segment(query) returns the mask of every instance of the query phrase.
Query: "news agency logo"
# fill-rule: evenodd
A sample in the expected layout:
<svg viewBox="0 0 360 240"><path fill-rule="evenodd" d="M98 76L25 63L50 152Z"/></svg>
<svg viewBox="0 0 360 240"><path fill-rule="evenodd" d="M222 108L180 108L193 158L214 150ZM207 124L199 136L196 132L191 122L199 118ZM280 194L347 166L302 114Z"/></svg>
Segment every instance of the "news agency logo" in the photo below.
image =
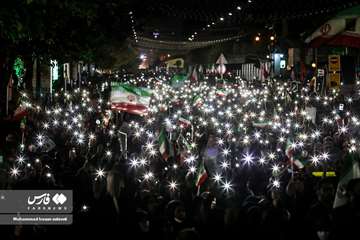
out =
<svg viewBox="0 0 360 240"><path fill-rule="evenodd" d="M66 203L67 199L66 195L62 193L57 193L52 196L50 193L45 193L40 195L28 196L27 202L28 204L27 210L48 210L50 211L53 210L67 210L67 206L62 206Z"/></svg>
<svg viewBox="0 0 360 240"><path fill-rule="evenodd" d="M56 193L52 199L54 203L58 205L59 204L63 205L66 202L67 198L63 193L60 194Z"/></svg>

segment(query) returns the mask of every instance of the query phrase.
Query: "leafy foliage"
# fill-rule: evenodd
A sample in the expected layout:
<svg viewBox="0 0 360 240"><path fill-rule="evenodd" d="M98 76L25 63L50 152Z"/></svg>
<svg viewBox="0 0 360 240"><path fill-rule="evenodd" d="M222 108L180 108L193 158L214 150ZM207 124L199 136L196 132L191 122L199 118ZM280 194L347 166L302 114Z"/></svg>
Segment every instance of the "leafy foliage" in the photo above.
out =
<svg viewBox="0 0 360 240"><path fill-rule="evenodd" d="M10 0L0 10L0 44L3 46L0 50L0 54L7 56L11 54L18 55L35 56L46 60L53 59L57 59L61 62L82 60L86 62L95 62L99 53L99 47L116 42L123 42L129 29L124 10L126 7L126 1L112 0L105 2L98 0ZM101 57L106 57L103 53Z"/></svg>

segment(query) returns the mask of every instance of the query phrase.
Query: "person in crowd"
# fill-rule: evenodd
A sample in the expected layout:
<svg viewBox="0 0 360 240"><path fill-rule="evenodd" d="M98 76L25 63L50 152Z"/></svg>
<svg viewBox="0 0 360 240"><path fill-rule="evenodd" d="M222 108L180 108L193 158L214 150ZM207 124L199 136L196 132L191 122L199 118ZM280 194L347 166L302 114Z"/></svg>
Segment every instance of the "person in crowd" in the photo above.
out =
<svg viewBox="0 0 360 240"><path fill-rule="evenodd" d="M188 227L189 227L189 220L187 219L186 210L184 206L183 202L177 200L173 200L168 203L166 208L167 216L167 222L164 229L165 236L164 234L165 239L175 239L178 233L182 230Z"/></svg>
<svg viewBox="0 0 360 240"><path fill-rule="evenodd" d="M284 202L283 198L282 193L279 189L274 188L269 190L269 200L267 206L264 208L262 216L262 222L261 226L263 230L263 237L274 239L287 239L292 238L289 231L290 223L291 216L289 210L284 206Z"/></svg>
<svg viewBox="0 0 360 240"><path fill-rule="evenodd" d="M347 187L348 203L332 211L335 179L322 179L316 186L315 192L312 185L311 167L304 170L287 168L284 161L283 147L274 136L268 133L261 127L257 132L265 141L261 144L254 141L255 136L251 136L247 146L242 139L236 139L230 143L227 152L236 157L230 159L221 145L217 129L200 133L193 153L198 162L203 161L207 172L207 181L197 195L195 189L196 171L187 173L184 182L180 181L185 159L170 158L165 162L158 153L151 157L143 157L144 144L141 139L147 134L159 135L159 128L171 110L167 109L160 118L156 120L156 127L141 132L140 137L136 137L131 122L142 118L128 113L114 114L110 119L104 110L83 113L83 126L97 137L92 142L74 143L76 126L67 131L53 126L46 131L46 151L33 142L38 133L45 132L43 125L46 121L44 114L28 114L26 128L22 131L18 130L9 133L5 141L6 148L0 151L4 158L4 162L0 164L0 189L74 189L74 227L69 230L75 232L75 236L89 239L128 233L135 239L154 238L176 240L209 239L242 235L252 239L272 238L277 239L299 239L320 240L349 239L356 234L356 225L359 221L359 206L360 186L359 179L351 180ZM319 124L321 138L313 145L305 144L301 152L312 152L317 155L328 153L330 157L323 161L326 169L340 163L349 146L348 135L335 131L347 122L340 119L335 128ZM14 228L8 228L3 232L13 235L13 239L22 239L22 235L35 236L47 236L60 231L50 227L36 228L18 226ZM282 173L281 186L265 190L263 186L268 184L267 177L270 173L266 168L275 161L285 169ZM8 169L16 164L20 153L26 154L28 166L21 168L21 174L9 173ZM264 156L263 146L276 149L276 157L270 162L267 154L266 161L259 165L257 156ZM175 192L168 192L169 169L176 165L174 177L178 180ZM73 99L71 104L58 100L53 100L58 107L75 109L80 99ZM113 126L129 135L119 139L116 133L109 137L109 131ZM135 171L135 167L129 166L129 159L143 160L147 162ZM240 127L236 130L246 133L254 131L253 126ZM19 143L22 137L24 131L25 150L19 151ZM223 187L225 179L231 179L231 186L225 191ZM143 175L150 170L153 174L151 181L147 181ZM212 180L217 173L221 173L221 179L216 183ZM302 154L304 162L309 163L310 154ZM249 152L248 161L244 163L242 153ZM107 96L99 90L93 97ZM224 168L220 165L226 160L231 167ZM94 100L91 106L95 109L100 104ZM247 104L244 97L238 100L243 105ZM146 122L152 120L151 115L144 118ZM194 109L195 114L202 114L199 109ZM276 103L268 101L267 108ZM124 147L127 139L128 148L126 153ZM319 109L318 114L328 109ZM294 171L288 175L286 169ZM308 128L311 123L307 124L303 128ZM99 168L103 174L98 175ZM152 77L153 73L145 73ZM226 118L230 122L233 117ZM194 134L198 134L196 127Z"/></svg>
<svg viewBox="0 0 360 240"><path fill-rule="evenodd" d="M356 178L350 180L347 185L346 190L346 195L348 202L344 205L334 209L333 214L333 224L330 233L330 240L347 239L352 239L358 235L358 228L360 220L360 178Z"/></svg>
<svg viewBox="0 0 360 240"><path fill-rule="evenodd" d="M324 178L319 181L316 187L316 191L317 199L315 203L309 208L306 219L305 223L308 223L305 227L305 231L307 232L307 239L322 240L329 240L329 234L332 228L333 222L333 216L332 207L335 194L334 180L330 178Z"/></svg>
<svg viewBox="0 0 360 240"><path fill-rule="evenodd" d="M192 228L186 228L188 229L184 229L177 234L176 240L199 240L201 239L200 236L196 230Z"/></svg>

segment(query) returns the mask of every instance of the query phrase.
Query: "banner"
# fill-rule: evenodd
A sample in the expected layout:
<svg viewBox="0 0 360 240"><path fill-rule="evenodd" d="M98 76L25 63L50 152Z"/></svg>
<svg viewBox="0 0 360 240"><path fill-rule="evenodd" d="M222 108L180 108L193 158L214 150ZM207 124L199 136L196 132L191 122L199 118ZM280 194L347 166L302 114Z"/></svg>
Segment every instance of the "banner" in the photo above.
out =
<svg viewBox="0 0 360 240"><path fill-rule="evenodd" d="M140 88L127 84L116 83L112 83L112 89L110 99L111 105L111 109L115 110L128 112L134 114L143 115L147 113L151 98L152 90L145 88Z"/></svg>

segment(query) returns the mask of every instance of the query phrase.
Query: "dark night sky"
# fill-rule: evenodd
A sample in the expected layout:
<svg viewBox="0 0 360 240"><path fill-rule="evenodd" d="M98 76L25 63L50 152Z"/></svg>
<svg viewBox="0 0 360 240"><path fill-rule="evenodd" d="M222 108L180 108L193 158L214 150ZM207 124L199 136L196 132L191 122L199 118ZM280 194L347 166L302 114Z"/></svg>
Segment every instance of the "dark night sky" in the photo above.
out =
<svg viewBox="0 0 360 240"><path fill-rule="evenodd" d="M133 10L136 17L136 27L140 36L152 37L152 32L157 31L160 33L159 39L181 40L185 40L195 31L199 33L198 38L203 39L213 38L217 36L230 36L242 31L262 31L266 26L275 25L281 23L282 19L288 19L290 29L290 33L299 34L305 31L311 31L339 11L343 9L359 3L359 1L349 0L254 0L250 3L246 0L229 1L229 0L216 1L212 0L184 0L180 1L170 0L162 0L144 1L136 0L131 2L130 7ZM210 22L220 22L213 27L204 31L202 30ZM224 22L219 21L220 17L225 17ZM241 11L237 10L237 6L241 6ZM231 12L232 16L227 15Z"/></svg>

